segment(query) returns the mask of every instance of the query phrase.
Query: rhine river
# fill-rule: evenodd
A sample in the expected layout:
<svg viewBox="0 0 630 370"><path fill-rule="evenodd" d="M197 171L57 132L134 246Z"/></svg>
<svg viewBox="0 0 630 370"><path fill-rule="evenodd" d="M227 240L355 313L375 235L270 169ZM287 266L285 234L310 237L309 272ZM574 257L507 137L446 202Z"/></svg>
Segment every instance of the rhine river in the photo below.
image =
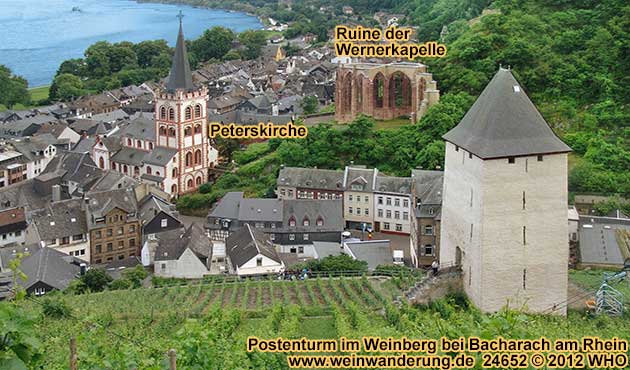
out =
<svg viewBox="0 0 630 370"><path fill-rule="evenodd" d="M6 65L16 74L25 77L29 82L30 87L50 84L60 64L67 59L83 57L83 52L93 43L103 40L114 42L126 41L137 42L146 40L165 39L173 47L175 42L178 28L177 14L181 9L184 14L184 31L187 39L192 39L201 35L205 30L214 26L224 26L238 32L248 29L261 29L262 25L256 17L241 13L179 5L140 3L130 0L0 0L0 64Z"/></svg>

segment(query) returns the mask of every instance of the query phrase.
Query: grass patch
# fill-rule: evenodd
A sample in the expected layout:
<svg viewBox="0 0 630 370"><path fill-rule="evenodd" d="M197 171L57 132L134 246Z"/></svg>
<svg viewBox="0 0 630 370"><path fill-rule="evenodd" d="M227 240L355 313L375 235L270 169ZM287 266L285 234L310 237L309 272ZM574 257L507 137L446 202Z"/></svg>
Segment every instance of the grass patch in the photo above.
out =
<svg viewBox="0 0 630 370"><path fill-rule="evenodd" d="M612 274L615 272L611 271L596 269L594 270L569 270L569 277L570 281L585 289L595 291L600 287L605 273ZM623 293L626 298L626 302L630 301L630 278L620 282L613 282L611 286Z"/></svg>
<svg viewBox="0 0 630 370"><path fill-rule="evenodd" d="M49 96L50 86L43 86L39 87L32 88L28 90L31 96L31 104L26 106L21 104L17 104L10 110L25 110L34 108L42 106L39 102L47 100ZM8 110L7 106L0 104L0 112Z"/></svg>
<svg viewBox="0 0 630 370"><path fill-rule="evenodd" d="M397 129L404 126L410 125L411 123L409 118L405 118L402 117L389 120L376 120L375 128L378 129Z"/></svg>

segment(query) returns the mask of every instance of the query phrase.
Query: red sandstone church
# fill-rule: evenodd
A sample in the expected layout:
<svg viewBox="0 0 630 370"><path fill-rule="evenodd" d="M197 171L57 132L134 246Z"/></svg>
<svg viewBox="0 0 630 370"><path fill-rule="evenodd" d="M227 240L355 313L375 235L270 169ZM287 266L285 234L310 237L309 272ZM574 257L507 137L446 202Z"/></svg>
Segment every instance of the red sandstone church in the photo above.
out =
<svg viewBox="0 0 630 370"><path fill-rule="evenodd" d="M386 64L356 63L340 65L337 71L335 98L336 106L335 119L339 122L350 122L360 114L364 114L379 119L386 120L401 117L408 117L414 122L426 112L427 108L439 101L439 91L426 66L419 63L398 62Z"/></svg>

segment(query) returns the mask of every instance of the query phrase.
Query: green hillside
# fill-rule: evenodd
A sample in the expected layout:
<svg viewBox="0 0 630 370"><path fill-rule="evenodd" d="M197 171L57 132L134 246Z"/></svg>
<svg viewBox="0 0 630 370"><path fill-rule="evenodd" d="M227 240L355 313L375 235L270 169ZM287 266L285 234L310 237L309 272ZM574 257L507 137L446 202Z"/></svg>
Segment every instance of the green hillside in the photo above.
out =
<svg viewBox="0 0 630 370"><path fill-rule="evenodd" d="M341 279L312 279L308 281L274 281L235 283L220 283L163 288L111 291L76 296L60 295L25 302L21 310L33 320L34 330L46 353L34 362L49 370L67 369L69 337L76 336L80 369L163 369L166 350L176 348L178 355L178 369L287 369L286 358L281 354L246 353L245 345L247 336L298 338L359 338L364 335L424 338L471 336L490 338L502 335L507 338L575 338L591 336L630 338L630 331L625 324L629 318L590 317L582 313L571 312L567 318L523 314L507 311L492 315L483 314L471 307L461 295L454 295L426 306L396 308L391 302L392 297L400 293L395 284L386 279L345 278ZM573 273L581 281L598 280L598 274ZM14 325L25 325L20 320Z"/></svg>

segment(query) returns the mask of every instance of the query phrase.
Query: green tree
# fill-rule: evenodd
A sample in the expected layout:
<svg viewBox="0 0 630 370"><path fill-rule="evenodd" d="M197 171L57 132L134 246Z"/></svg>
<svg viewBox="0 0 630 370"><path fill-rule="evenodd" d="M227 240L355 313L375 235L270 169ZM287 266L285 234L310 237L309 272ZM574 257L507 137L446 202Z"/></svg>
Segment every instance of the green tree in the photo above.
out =
<svg viewBox="0 0 630 370"><path fill-rule="evenodd" d="M80 77L68 73L64 73L56 76L54 79L50 89L50 100L69 101L75 98L86 94L83 82Z"/></svg>
<svg viewBox="0 0 630 370"><path fill-rule="evenodd" d="M239 34L238 39L245 47L243 54L244 59L254 59L258 58L261 54L262 47L266 42L266 35L263 31L259 30L248 30Z"/></svg>
<svg viewBox="0 0 630 370"><path fill-rule="evenodd" d="M88 270L85 274L81 276L80 280L85 284L86 288L93 292L99 292L105 290L112 279L103 269L93 268Z"/></svg>
<svg viewBox="0 0 630 370"><path fill-rule="evenodd" d="M138 264L134 268L125 270L123 273L124 278L130 281L133 288L140 288L144 280L149 275L143 266L144 265Z"/></svg>
<svg viewBox="0 0 630 370"><path fill-rule="evenodd" d="M311 95L310 95L303 98L301 103L301 107L303 111L304 114L307 115L312 114L317 112L318 105L318 101L316 97Z"/></svg>
<svg viewBox="0 0 630 370"><path fill-rule="evenodd" d="M233 39L234 39L234 33L229 29L222 27L216 26L205 31L202 36L192 42L191 47L191 52L195 54L199 61L207 61L211 59L215 59L220 60L230 51Z"/></svg>
<svg viewBox="0 0 630 370"><path fill-rule="evenodd" d="M22 77L13 75L10 69L4 65L0 65L0 103L11 109L15 104L22 104L27 105L30 101L30 95L28 91L28 82Z"/></svg>

